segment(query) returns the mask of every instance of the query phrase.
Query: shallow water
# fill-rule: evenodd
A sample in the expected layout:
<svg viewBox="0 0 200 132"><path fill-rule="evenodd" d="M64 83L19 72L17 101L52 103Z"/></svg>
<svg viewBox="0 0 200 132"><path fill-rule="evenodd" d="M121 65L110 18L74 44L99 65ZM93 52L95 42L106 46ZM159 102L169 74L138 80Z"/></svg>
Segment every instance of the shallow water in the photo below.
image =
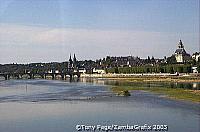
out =
<svg viewBox="0 0 200 132"><path fill-rule="evenodd" d="M12 102L10 101L23 102L23 101L28 102L50 101L55 100L53 101L74 100L82 100L94 98L108 96L110 96L114 93L107 91L109 90L105 86L97 85L87 83L62 81L50 80L10 80L8 81L2 81L0 87L0 102Z"/></svg>
<svg viewBox="0 0 200 132"><path fill-rule="evenodd" d="M135 125L137 124L142 125L146 124L151 125L156 124L164 125L164 124L168 125L169 132L198 132L200 129L199 125L200 123L200 105L193 103L180 101L176 101L164 98L161 96L146 92L138 91L132 92L130 97L118 97L113 94L105 84L107 83L103 80L95 80L88 84L87 81L78 82L74 82L50 80L9 80L7 81L0 81L0 132L67 132L76 132L76 124L91 125L110 125L114 124L121 125Z"/></svg>

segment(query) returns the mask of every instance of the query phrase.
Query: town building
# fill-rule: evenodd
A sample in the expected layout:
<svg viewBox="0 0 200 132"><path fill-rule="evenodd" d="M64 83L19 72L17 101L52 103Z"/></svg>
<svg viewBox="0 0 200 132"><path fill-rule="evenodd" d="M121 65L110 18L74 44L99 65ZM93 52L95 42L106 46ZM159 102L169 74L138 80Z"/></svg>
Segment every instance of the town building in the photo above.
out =
<svg viewBox="0 0 200 132"><path fill-rule="evenodd" d="M192 67L192 73L198 73L197 67Z"/></svg>
<svg viewBox="0 0 200 132"><path fill-rule="evenodd" d="M195 61L196 59L196 62L200 61L200 51L199 53L197 52L193 54L192 57Z"/></svg>
<svg viewBox="0 0 200 132"><path fill-rule="evenodd" d="M77 62L78 64L75 53L72 61L71 53L70 56L68 66L69 71L73 71L72 70L75 72L78 72L78 69Z"/></svg>
<svg viewBox="0 0 200 132"><path fill-rule="evenodd" d="M94 68L93 71L93 73L100 74L105 74L106 73L104 69L98 69Z"/></svg>
<svg viewBox="0 0 200 132"><path fill-rule="evenodd" d="M188 59L189 61L191 57L190 56L186 51L184 48L184 46L181 40L180 40L178 44L178 48L176 50L174 56L175 54L176 62L179 63L183 63L188 61Z"/></svg>
<svg viewBox="0 0 200 132"><path fill-rule="evenodd" d="M87 72L85 68L79 68L79 73L83 74L87 74L85 73Z"/></svg>

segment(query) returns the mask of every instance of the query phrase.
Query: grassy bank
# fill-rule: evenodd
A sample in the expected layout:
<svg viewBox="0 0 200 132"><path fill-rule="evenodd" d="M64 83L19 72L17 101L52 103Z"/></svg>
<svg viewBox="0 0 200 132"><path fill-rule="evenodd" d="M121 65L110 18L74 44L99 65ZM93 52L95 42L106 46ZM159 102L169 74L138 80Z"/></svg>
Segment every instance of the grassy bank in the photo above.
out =
<svg viewBox="0 0 200 132"><path fill-rule="evenodd" d="M139 76L135 77L111 77L107 79L122 81L125 82L200 82L200 76Z"/></svg>
<svg viewBox="0 0 200 132"><path fill-rule="evenodd" d="M136 90L140 90L152 92L154 93L166 95L168 97L174 99L185 100L189 101L196 102L200 103L200 90L189 90L177 88L176 89L172 88L137 88L129 86L112 86L112 91L114 91L116 93L120 93L121 91L128 90L128 91L133 90L133 91Z"/></svg>

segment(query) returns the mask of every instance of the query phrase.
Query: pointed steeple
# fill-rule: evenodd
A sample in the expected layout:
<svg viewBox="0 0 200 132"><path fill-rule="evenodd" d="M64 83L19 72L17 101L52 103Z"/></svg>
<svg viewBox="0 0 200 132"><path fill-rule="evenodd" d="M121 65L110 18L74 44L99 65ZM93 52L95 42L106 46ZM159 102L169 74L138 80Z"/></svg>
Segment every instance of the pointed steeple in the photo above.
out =
<svg viewBox="0 0 200 132"><path fill-rule="evenodd" d="M69 63L72 64L71 52L70 54Z"/></svg>
<svg viewBox="0 0 200 132"><path fill-rule="evenodd" d="M74 52L73 62L76 62L77 61L75 53Z"/></svg>

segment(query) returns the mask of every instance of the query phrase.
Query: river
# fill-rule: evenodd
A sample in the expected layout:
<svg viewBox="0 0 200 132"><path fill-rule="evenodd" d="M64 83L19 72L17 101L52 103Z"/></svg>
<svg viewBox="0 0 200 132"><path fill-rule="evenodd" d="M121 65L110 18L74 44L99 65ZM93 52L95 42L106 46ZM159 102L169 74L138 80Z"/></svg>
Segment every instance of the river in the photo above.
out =
<svg viewBox="0 0 200 132"><path fill-rule="evenodd" d="M104 126L109 125L117 125L121 126L130 125L135 125L142 126L146 124L150 126L157 125L167 125L169 132L199 132L200 128L200 104L183 101L177 101L165 98L163 96L143 91L137 91L131 92L131 97L124 97L116 96L106 84L125 85L115 81L109 81L105 79L95 80L87 80L83 79L78 82L74 82L55 80L39 80L0 80L0 132L76 132L78 128L77 125L95 126L100 125ZM150 83L146 84L138 83L136 84L128 84L131 85L146 87L166 87L170 86L187 88L185 87L192 86L188 88L199 89L199 83L191 84L182 84Z"/></svg>

